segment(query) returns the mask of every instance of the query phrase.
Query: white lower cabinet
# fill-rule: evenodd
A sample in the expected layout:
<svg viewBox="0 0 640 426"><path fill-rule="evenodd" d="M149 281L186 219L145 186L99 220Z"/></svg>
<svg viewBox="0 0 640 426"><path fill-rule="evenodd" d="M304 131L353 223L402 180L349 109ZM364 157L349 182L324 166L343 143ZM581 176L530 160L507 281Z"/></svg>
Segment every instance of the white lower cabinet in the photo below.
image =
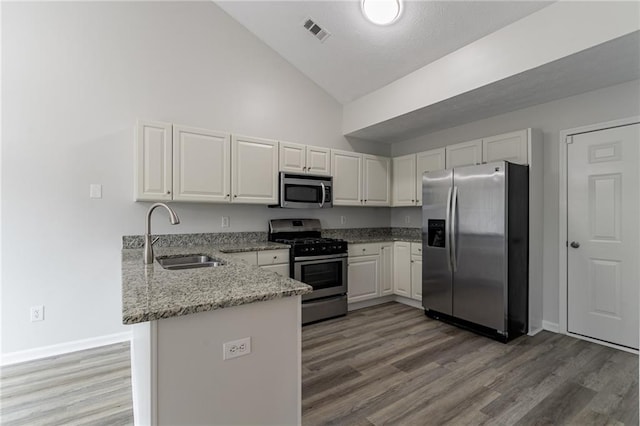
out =
<svg viewBox="0 0 640 426"><path fill-rule="evenodd" d="M283 276L288 277L289 277L290 273L289 265L288 263L286 264L280 264L268 265L260 266L261 269L269 270L277 273Z"/></svg>
<svg viewBox="0 0 640 426"><path fill-rule="evenodd" d="M394 266L393 293L402 296L411 297L411 247L409 242L394 242L394 251L393 262Z"/></svg>
<svg viewBox="0 0 640 426"><path fill-rule="evenodd" d="M254 251L233 253L229 253L226 255L243 262L252 265L256 265L263 269L273 271L288 278L290 274L289 257L289 249L282 249L280 250L274 250Z"/></svg>
<svg viewBox="0 0 640 426"><path fill-rule="evenodd" d="M380 295L383 296L393 294L393 286L394 264L393 260L394 256L394 247L393 243L382 243L380 247Z"/></svg>
<svg viewBox="0 0 640 426"><path fill-rule="evenodd" d="M418 256L413 255L411 258L411 267L410 265L411 273L411 297L421 302L422 298L422 258Z"/></svg>
<svg viewBox="0 0 640 426"><path fill-rule="evenodd" d="M380 274L379 273L380 255L364 255L366 256L350 257L348 263L348 302L357 302L372 299L379 297Z"/></svg>
<svg viewBox="0 0 640 426"><path fill-rule="evenodd" d="M348 272L348 302L357 302L376 298L382 295L382 291L381 286L382 282L381 277L381 251L384 255L385 250L381 250L381 244L377 243L368 243L364 244L349 244Z"/></svg>

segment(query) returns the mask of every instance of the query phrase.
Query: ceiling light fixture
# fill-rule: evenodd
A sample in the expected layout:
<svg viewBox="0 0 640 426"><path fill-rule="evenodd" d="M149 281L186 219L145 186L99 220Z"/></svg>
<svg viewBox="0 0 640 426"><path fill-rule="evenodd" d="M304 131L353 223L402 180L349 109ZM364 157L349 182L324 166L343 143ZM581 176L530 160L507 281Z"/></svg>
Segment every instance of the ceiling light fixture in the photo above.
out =
<svg viewBox="0 0 640 426"><path fill-rule="evenodd" d="M378 25L388 25L394 22L400 16L401 8L401 0L362 0L362 10L365 17L370 21Z"/></svg>

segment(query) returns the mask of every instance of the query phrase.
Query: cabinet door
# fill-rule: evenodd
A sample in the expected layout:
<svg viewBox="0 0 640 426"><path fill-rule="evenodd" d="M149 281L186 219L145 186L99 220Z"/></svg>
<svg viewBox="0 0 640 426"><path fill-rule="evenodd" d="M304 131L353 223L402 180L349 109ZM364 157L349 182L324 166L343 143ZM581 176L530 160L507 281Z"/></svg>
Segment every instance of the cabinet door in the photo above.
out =
<svg viewBox="0 0 640 426"><path fill-rule="evenodd" d="M153 201L172 200L172 124L156 122L137 120L136 154L135 191L134 197L137 202L146 200Z"/></svg>
<svg viewBox="0 0 640 426"><path fill-rule="evenodd" d="M348 302L356 302L375 298L379 296L379 265L380 255L373 256L362 256L349 258L348 265Z"/></svg>
<svg viewBox="0 0 640 426"><path fill-rule="evenodd" d="M413 299L421 301L422 299L422 258L417 256L412 256L411 263L411 296Z"/></svg>
<svg viewBox="0 0 640 426"><path fill-rule="evenodd" d="M284 277L289 277L290 275L290 271L289 264L277 264L273 265L269 265L261 266L259 267L266 270L269 270L275 272Z"/></svg>
<svg viewBox="0 0 640 426"><path fill-rule="evenodd" d="M362 196L361 191L361 173L362 155L351 152L331 150L331 167L333 178L333 205L361 205Z"/></svg>
<svg viewBox="0 0 640 426"><path fill-rule="evenodd" d="M331 159L330 150L331 149L311 146L306 146L306 171L311 174L318 175L331 175Z"/></svg>
<svg viewBox="0 0 640 426"><path fill-rule="evenodd" d="M485 163L502 160L520 164L528 164L528 144L527 129L521 131L513 132L483 139L483 161Z"/></svg>
<svg viewBox="0 0 640 426"><path fill-rule="evenodd" d="M393 158L392 169L393 180L392 203L393 206L412 206L416 204L416 154L409 155Z"/></svg>
<svg viewBox="0 0 640 426"><path fill-rule="evenodd" d="M276 204L278 196L278 141L234 135L232 139L232 202L255 204Z"/></svg>
<svg viewBox="0 0 640 426"><path fill-rule="evenodd" d="M363 204L367 206L390 206L390 162L389 158L370 155L363 155Z"/></svg>
<svg viewBox="0 0 640 426"><path fill-rule="evenodd" d="M393 286L395 294L407 297L411 297L411 262L410 243L406 242L394 242L394 253L393 257L394 267L394 273Z"/></svg>
<svg viewBox="0 0 640 426"><path fill-rule="evenodd" d="M393 247L393 243L384 243L381 245L380 266L380 295L384 296L385 295L393 294L393 276L394 266L393 257L394 253Z"/></svg>
<svg viewBox="0 0 640 426"><path fill-rule="evenodd" d="M303 173L306 169L306 146L298 144L286 142L279 142L279 171Z"/></svg>
<svg viewBox="0 0 640 426"><path fill-rule="evenodd" d="M174 125L173 130L173 199L177 201L218 202L230 202L230 135L225 133Z"/></svg>
<svg viewBox="0 0 640 426"><path fill-rule="evenodd" d="M436 149L427 151L416 154L416 199L418 205L422 205L422 177L423 173L433 171L441 170L445 169L445 148Z"/></svg>
<svg viewBox="0 0 640 426"><path fill-rule="evenodd" d="M249 252L245 252L231 253L226 254L226 255L235 259L241 262L248 263L246 264L253 265L258 265L257 256L257 252L253 251Z"/></svg>
<svg viewBox="0 0 640 426"><path fill-rule="evenodd" d="M450 168L471 165L482 164L482 139L477 140L451 145L446 147L446 169Z"/></svg>

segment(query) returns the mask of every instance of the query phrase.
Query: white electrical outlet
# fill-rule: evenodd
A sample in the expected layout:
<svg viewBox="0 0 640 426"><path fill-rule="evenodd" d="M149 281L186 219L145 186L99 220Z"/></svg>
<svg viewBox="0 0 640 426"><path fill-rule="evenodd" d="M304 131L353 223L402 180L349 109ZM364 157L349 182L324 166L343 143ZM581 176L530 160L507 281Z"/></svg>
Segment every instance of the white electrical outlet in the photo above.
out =
<svg viewBox="0 0 640 426"><path fill-rule="evenodd" d="M408 214L405 218L405 223L408 224L411 222L411 218Z"/></svg>
<svg viewBox="0 0 640 426"><path fill-rule="evenodd" d="M30 309L30 320L31 322L42 321L44 320L44 305L40 305L36 306L32 306Z"/></svg>
<svg viewBox="0 0 640 426"><path fill-rule="evenodd" d="M342 225L343 223L343 225L347 223L347 219L346 216L341 216L340 219Z"/></svg>
<svg viewBox="0 0 640 426"><path fill-rule="evenodd" d="M251 352L251 338L249 337L248 337L234 341L223 343L223 360L226 360L250 354Z"/></svg>
<svg viewBox="0 0 640 426"><path fill-rule="evenodd" d="M221 223L222 228L228 228L230 225L230 220L229 216L222 216L222 225Z"/></svg>
<svg viewBox="0 0 640 426"><path fill-rule="evenodd" d="M98 199L102 198L102 185L100 184L90 184L90 195L89 193L90 198Z"/></svg>

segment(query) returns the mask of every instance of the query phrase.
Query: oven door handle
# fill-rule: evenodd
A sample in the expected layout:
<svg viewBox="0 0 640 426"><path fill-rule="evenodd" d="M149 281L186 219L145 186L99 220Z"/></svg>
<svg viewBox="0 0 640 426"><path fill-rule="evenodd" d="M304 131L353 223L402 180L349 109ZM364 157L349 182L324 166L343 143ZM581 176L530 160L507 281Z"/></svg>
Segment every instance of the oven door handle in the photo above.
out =
<svg viewBox="0 0 640 426"><path fill-rule="evenodd" d="M333 260L343 258L347 259L348 255L347 253L340 253L342 254L327 255L309 256L295 257L293 262L302 263L317 263L321 262L325 260Z"/></svg>
<svg viewBox="0 0 640 426"><path fill-rule="evenodd" d="M321 207L323 207L325 202L325 186L323 182L319 183L321 184L322 193L321 194L321 201L319 205Z"/></svg>

